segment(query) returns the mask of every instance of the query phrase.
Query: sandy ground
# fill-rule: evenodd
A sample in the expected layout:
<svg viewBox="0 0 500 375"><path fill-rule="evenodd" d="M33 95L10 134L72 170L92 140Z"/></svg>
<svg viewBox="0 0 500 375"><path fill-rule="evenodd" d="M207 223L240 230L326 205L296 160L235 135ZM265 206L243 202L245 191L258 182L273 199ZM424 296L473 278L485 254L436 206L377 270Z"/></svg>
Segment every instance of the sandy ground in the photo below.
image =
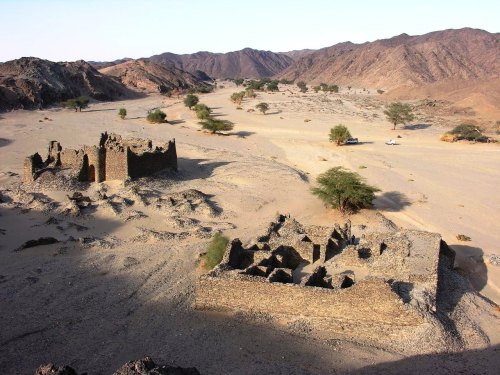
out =
<svg viewBox="0 0 500 375"><path fill-rule="evenodd" d="M81 114L65 110L19 111L0 115L0 185L7 202L0 205L0 316L0 368L7 373L30 373L42 362L66 363L92 374L108 374L125 362L149 353L156 361L196 367L204 374L284 373L289 374L430 372L438 363L442 373L487 373L498 366L498 330L488 320L482 323L491 343L489 348L457 354L439 354L409 358L377 348L336 340L314 340L303 332L270 324L263 318L253 317L250 324L245 317L200 313L191 309L195 279L199 273L198 260L213 230L222 230L225 234L248 241L262 232L277 212L290 213L304 223L328 225L345 220L337 213L324 207L309 191L316 175L338 164L357 171L383 190L376 202L377 208L398 225L438 232L457 250L458 264L479 292L499 303L500 272L487 258L498 254L500 203L498 187L500 148L495 145L447 144L437 140L443 130L425 126L414 130L393 130L383 119L381 108L369 104L371 96L356 98L332 95L287 93L261 94L254 100L245 100L240 111L228 98L236 89L227 84L225 88L200 97L216 114L237 124L227 137L202 133L193 114L178 100L153 95L140 100L95 104ZM25 155L45 151L49 141L56 139L65 147L75 148L84 144L96 144L100 133L106 130L129 136L151 138L157 144L175 137L179 159L179 172L158 180L147 180L134 183L108 182L88 190L89 195L99 188L112 198L109 204L97 204L90 213L75 218L63 214L66 192L42 190L34 194L15 191ZM327 141L329 128L343 122L364 144L336 148ZM175 208L148 204L172 193L191 189L199 190L207 196ZM62 243L14 252L24 241L50 235ZM154 125L145 122L146 111L158 107L165 109L171 124ZM365 211L351 217L354 224L382 225L375 212ZM245 111L263 100L272 105L268 115ZM116 114L119 107L127 108L128 118L122 121ZM470 236L473 241L462 243L455 240L458 233ZM383 142L398 135L399 146L387 146Z"/></svg>

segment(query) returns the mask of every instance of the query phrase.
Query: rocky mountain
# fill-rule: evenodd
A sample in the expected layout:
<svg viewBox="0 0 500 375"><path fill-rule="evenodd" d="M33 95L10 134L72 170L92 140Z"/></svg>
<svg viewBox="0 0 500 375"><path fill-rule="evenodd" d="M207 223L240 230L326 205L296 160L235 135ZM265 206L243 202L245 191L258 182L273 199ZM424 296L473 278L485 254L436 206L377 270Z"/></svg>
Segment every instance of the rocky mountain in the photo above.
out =
<svg viewBox="0 0 500 375"><path fill-rule="evenodd" d="M43 107L82 95L98 100L106 101L133 97L138 95L113 78L100 73L89 64L84 61L68 62L56 62L30 57L24 57L19 59L10 61L0 64L0 110L20 109L21 108L30 109Z"/></svg>
<svg viewBox="0 0 500 375"><path fill-rule="evenodd" d="M101 74L115 77L130 89L146 92L159 92L163 93L173 89L178 89L182 90L192 87L203 85L211 78L202 74L194 75L178 68L172 63L157 64L147 59L140 59L138 60L132 60L100 69Z"/></svg>
<svg viewBox="0 0 500 375"><path fill-rule="evenodd" d="M489 79L500 75L500 34L475 29L465 28L464 29L439 31L417 36L402 34L393 38L360 44L354 44L350 42L342 43L315 51L298 59L286 69L277 75L278 78L301 80L311 83L334 83L353 86L377 88L388 90L403 87L416 87L446 81L465 81Z"/></svg>
<svg viewBox="0 0 500 375"><path fill-rule="evenodd" d="M151 61L164 64L172 63L178 68L191 73L196 74L200 71L205 73L214 78L261 78L274 76L289 66L293 63L293 59L285 54L280 54L272 52L246 48L239 51L224 53L198 52L193 54L185 54L181 55L170 53L165 53L150 57Z"/></svg>
<svg viewBox="0 0 500 375"><path fill-rule="evenodd" d="M98 70L115 65L116 65L129 61L134 60L131 58L121 58L123 59L118 59L113 61L107 62L92 61L88 61L88 63Z"/></svg>

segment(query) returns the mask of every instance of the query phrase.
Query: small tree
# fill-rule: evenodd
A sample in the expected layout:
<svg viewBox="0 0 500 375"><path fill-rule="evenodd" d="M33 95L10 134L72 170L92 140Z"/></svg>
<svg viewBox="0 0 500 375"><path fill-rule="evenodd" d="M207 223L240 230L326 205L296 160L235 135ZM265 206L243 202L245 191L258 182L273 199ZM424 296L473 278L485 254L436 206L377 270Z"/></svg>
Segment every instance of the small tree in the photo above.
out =
<svg viewBox="0 0 500 375"><path fill-rule="evenodd" d="M266 89L269 91L274 92L278 92L279 90L278 81L274 80L269 82L266 84Z"/></svg>
<svg viewBox="0 0 500 375"><path fill-rule="evenodd" d="M240 78L239 79L235 79L234 82L235 83L237 87L243 84L244 83L244 79Z"/></svg>
<svg viewBox="0 0 500 375"><path fill-rule="evenodd" d="M80 111L81 113L81 110L87 108L89 103L89 99L83 96L78 97L73 99L70 99L63 103L63 106L71 109L75 109L75 112Z"/></svg>
<svg viewBox="0 0 500 375"><path fill-rule="evenodd" d="M456 140L467 140L471 141L484 142L488 141L488 137L484 136L480 127L472 124L462 124L457 126L452 130L448 133L456 137Z"/></svg>
<svg viewBox="0 0 500 375"><path fill-rule="evenodd" d="M244 91L240 92L237 92L232 94L230 98L230 100L240 106L243 99L245 96L246 92Z"/></svg>
<svg viewBox="0 0 500 375"><path fill-rule="evenodd" d="M300 90L300 92L304 93L308 91L308 89L305 82L301 81L300 80L297 84L297 85Z"/></svg>
<svg viewBox="0 0 500 375"><path fill-rule="evenodd" d="M191 94L189 94L185 97L184 102L185 106L189 108L191 110L192 107L196 105L199 101L199 100L198 96Z"/></svg>
<svg viewBox="0 0 500 375"><path fill-rule="evenodd" d="M335 142L338 146L345 143L348 139L352 137L348 129L348 128L341 124L337 124L334 128L331 128L329 137L330 141L331 142Z"/></svg>
<svg viewBox="0 0 500 375"><path fill-rule="evenodd" d="M164 112L159 109L157 109L153 111L148 113L147 117L147 121L151 122L152 123L160 123L164 122L167 116Z"/></svg>
<svg viewBox="0 0 500 375"><path fill-rule="evenodd" d="M405 104L400 102L394 102L390 103L384 113L389 121L394 125L393 130L397 129L396 128L397 124L404 124L408 122L413 121L414 117L412 112L412 108L409 104Z"/></svg>
<svg viewBox="0 0 500 375"><path fill-rule="evenodd" d="M202 109L197 110L196 113L197 118L201 120L205 120L209 118L210 116L210 112L209 110L205 108L200 108Z"/></svg>
<svg viewBox="0 0 500 375"><path fill-rule="evenodd" d="M229 244L229 239L221 234L220 232L216 232L213 236L209 244L208 243L207 251L203 257L204 265L204 269L210 270L220 263L222 259L226 249L228 242Z"/></svg>
<svg viewBox="0 0 500 375"><path fill-rule="evenodd" d="M343 214L356 211L362 208L368 208L372 206L372 202L375 197L375 193L381 190L377 188L366 184L363 178L357 173L348 171L341 167L334 167L319 175L316 181L319 186L311 189L312 193L318 197L331 207L340 210Z"/></svg>
<svg viewBox="0 0 500 375"><path fill-rule="evenodd" d="M118 112L119 117L123 120L127 115L127 110L124 108L120 108Z"/></svg>
<svg viewBox="0 0 500 375"><path fill-rule="evenodd" d="M208 106L202 103L199 103L195 105L193 109L194 109L195 112L202 110L206 110L211 113L212 111Z"/></svg>
<svg viewBox="0 0 500 375"><path fill-rule="evenodd" d="M268 103L262 102L258 104L255 107L261 112L265 115L268 110L269 110L269 106Z"/></svg>
<svg viewBox="0 0 500 375"><path fill-rule="evenodd" d="M322 86L314 86L313 89L315 93L318 93L320 91L321 87Z"/></svg>
<svg viewBox="0 0 500 375"><path fill-rule="evenodd" d="M211 131L213 135L214 134L217 133L221 131L229 131L233 129L235 124L231 122L232 121L215 119L211 117L210 117L198 124L202 125L202 128Z"/></svg>

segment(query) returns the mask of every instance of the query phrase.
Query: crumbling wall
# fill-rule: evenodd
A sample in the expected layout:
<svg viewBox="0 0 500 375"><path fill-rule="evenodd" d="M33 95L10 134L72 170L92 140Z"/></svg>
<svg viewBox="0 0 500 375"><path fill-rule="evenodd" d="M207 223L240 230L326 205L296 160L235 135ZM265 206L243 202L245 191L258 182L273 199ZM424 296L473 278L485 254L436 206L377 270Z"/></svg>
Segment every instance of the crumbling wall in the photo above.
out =
<svg viewBox="0 0 500 375"><path fill-rule="evenodd" d="M165 169L169 168L173 170L177 170L177 157L175 140L171 140L164 148L157 148L156 150L149 152L144 152L141 154L136 153L129 149L128 150L128 172L131 178L137 178L151 175Z"/></svg>
<svg viewBox="0 0 500 375"><path fill-rule="evenodd" d="M35 181L37 176L36 171L44 167L44 163L41 157L38 153L32 155L25 158L23 168L23 182L29 183Z"/></svg>
<svg viewBox="0 0 500 375"><path fill-rule="evenodd" d="M371 327L369 332L363 333L357 333L363 335L372 334L384 326L400 327L414 327L423 323L423 319L412 306L404 304L400 297L392 291L390 286L382 280L366 280L344 289L330 289L315 287L306 287L288 283L272 283L263 278L257 278L245 275L229 277L208 274L201 277L198 281L194 306L198 309L219 310L238 310L259 312L282 316L307 318L313 321L322 321L333 329L345 334L340 327L347 324L359 324L365 327Z"/></svg>
<svg viewBox="0 0 500 375"><path fill-rule="evenodd" d="M112 149L104 149L105 161L105 175L104 180L125 180L130 176L129 172L128 157L127 158L128 149L124 150L124 151Z"/></svg>

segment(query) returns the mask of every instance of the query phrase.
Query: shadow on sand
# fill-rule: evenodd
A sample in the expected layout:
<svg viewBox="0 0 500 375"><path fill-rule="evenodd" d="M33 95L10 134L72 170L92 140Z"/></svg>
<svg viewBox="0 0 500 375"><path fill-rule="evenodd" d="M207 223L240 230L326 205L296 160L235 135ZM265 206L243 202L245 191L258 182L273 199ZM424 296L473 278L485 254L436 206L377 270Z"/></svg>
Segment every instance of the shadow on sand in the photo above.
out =
<svg viewBox="0 0 500 375"><path fill-rule="evenodd" d="M395 212L400 211L405 207L410 206L412 203L403 193L395 191L391 191L389 192L385 192L378 196L376 198L373 203L376 208L391 212Z"/></svg>
<svg viewBox="0 0 500 375"><path fill-rule="evenodd" d="M426 129L432 126L431 124L408 124L410 125L406 125L401 128L403 130L419 130Z"/></svg>
<svg viewBox="0 0 500 375"><path fill-rule="evenodd" d="M2 138L0 138L0 147L3 147L8 145L12 143L13 141L13 140Z"/></svg>

